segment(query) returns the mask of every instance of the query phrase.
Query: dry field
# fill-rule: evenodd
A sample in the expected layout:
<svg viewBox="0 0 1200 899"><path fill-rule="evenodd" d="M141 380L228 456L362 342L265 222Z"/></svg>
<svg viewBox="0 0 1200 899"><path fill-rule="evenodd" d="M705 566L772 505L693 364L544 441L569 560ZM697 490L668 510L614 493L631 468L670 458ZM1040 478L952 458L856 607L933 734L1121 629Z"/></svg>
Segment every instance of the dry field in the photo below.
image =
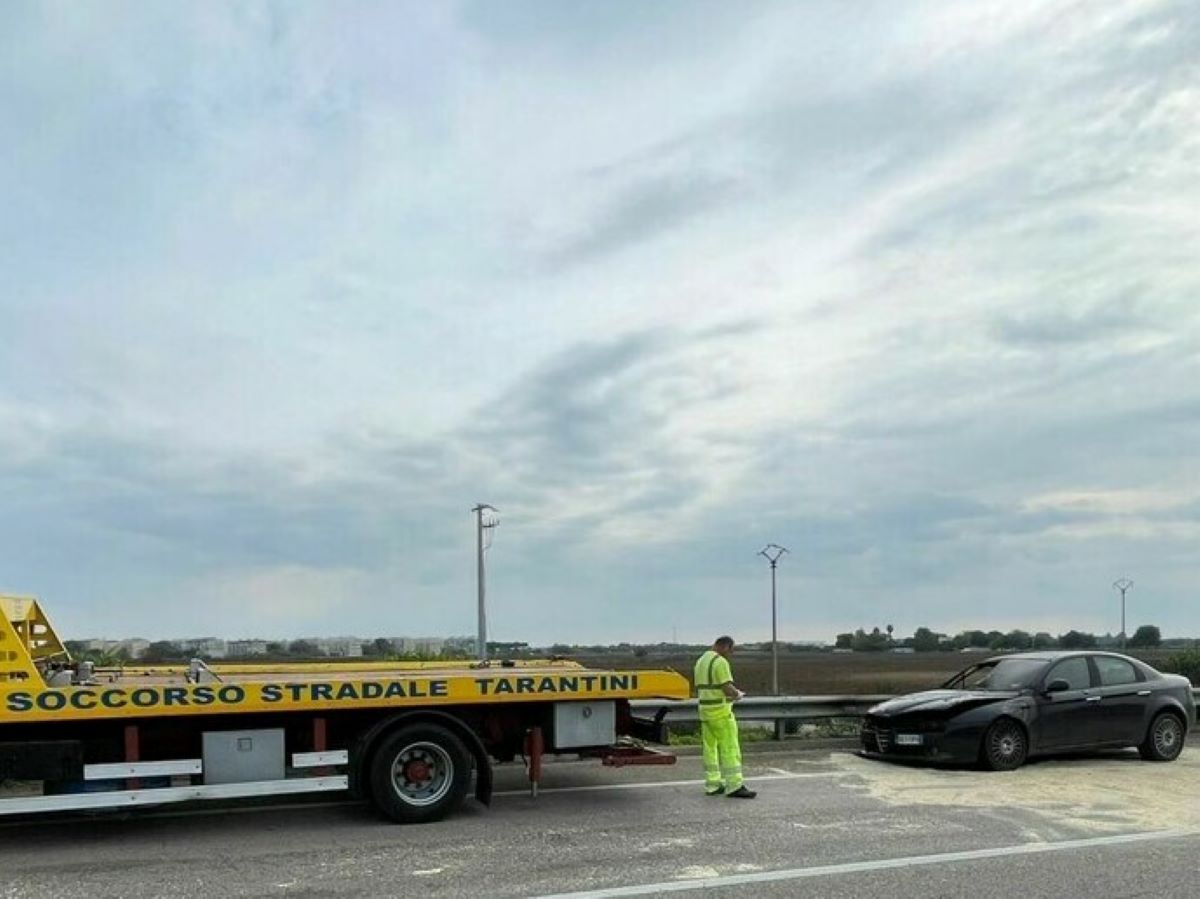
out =
<svg viewBox="0 0 1200 899"><path fill-rule="evenodd" d="M937 687L958 671L983 658L989 654L938 653L895 654L889 653L863 653L841 654L811 652L807 653L781 653L779 660L780 691L792 695L893 694ZM572 657L590 667L648 669L671 668L690 677L694 658L682 656L650 656L638 658L633 656L604 655ZM732 662L735 679L741 688L752 694L768 694L771 680L771 660L769 654L735 653ZM1166 651L1132 652L1152 665L1158 665L1170 653Z"/></svg>

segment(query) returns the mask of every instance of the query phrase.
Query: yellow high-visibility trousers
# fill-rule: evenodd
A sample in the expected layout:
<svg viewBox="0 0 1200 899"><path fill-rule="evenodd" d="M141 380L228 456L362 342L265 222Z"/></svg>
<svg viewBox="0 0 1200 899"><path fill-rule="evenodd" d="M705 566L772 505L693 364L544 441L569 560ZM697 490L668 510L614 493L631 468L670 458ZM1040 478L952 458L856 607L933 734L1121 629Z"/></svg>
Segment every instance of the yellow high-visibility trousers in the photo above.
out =
<svg viewBox="0 0 1200 899"><path fill-rule="evenodd" d="M701 732L705 777L705 791L711 792L723 787L729 793L741 787L744 781L737 723L733 714L719 718L701 721Z"/></svg>

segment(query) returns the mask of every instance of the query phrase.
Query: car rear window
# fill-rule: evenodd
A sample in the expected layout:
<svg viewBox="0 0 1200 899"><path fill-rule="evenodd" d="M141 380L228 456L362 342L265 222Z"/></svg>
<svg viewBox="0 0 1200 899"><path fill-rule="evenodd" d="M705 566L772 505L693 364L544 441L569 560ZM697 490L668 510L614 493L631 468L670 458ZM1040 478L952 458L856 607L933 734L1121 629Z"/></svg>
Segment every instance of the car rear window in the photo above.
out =
<svg viewBox="0 0 1200 899"><path fill-rule="evenodd" d="M1132 664L1120 659L1102 656L1098 656L1094 658L1100 677L1101 686L1113 686L1137 682L1138 678L1136 670Z"/></svg>

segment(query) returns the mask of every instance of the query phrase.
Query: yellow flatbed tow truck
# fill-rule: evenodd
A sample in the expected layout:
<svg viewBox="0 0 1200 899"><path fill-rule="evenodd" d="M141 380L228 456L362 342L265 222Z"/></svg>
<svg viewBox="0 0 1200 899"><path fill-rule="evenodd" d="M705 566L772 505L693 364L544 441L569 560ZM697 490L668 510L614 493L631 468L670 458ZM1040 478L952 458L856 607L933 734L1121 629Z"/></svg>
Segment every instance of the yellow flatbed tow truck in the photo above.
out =
<svg viewBox="0 0 1200 899"><path fill-rule="evenodd" d="M0 815L132 807L198 800L344 791L369 799L385 818L402 823L433 821L453 811L473 788L477 801L490 803L493 763L524 757L535 796L544 752L595 757L610 765L673 763L674 757L644 744L666 742L661 726L631 716L629 699L687 699L690 683L676 672L589 670L572 661L425 663L383 662L210 665L197 658L186 665L101 668L71 658L37 599L0 595L0 781L41 784L40 792L0 793Z"/></svg>

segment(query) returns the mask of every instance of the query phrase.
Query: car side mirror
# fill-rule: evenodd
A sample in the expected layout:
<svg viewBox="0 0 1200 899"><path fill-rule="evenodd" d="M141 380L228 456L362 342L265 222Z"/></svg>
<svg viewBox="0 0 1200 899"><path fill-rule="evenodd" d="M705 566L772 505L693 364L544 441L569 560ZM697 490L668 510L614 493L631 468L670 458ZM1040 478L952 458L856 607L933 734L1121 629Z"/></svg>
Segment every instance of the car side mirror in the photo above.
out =
<svg viewBox="0 0 1200 899"><path fill-rule="evenodd" d="M1067 691L1071 688L1069 682L1063 679L1055 679L1047 684L1044 691L1045 693L1050 694Z"/></svg>

